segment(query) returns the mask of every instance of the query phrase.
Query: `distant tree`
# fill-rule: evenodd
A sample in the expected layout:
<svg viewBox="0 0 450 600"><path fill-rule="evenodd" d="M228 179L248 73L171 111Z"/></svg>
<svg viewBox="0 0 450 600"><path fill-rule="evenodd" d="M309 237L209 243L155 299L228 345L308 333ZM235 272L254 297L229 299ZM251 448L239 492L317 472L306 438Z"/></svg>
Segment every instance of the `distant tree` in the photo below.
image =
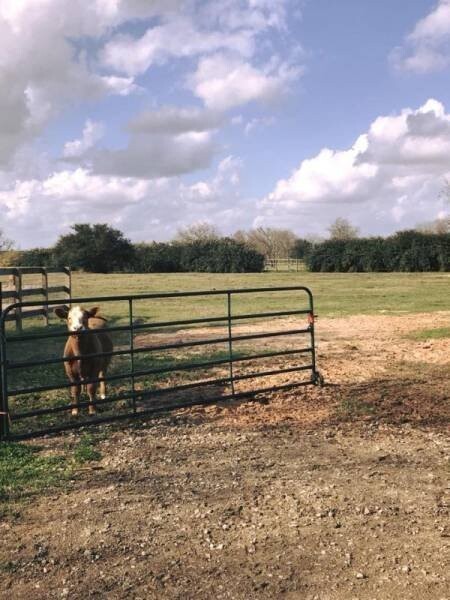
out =
<svg viewBox="0 0 450 600"><path fill-rule="evenodd" d="M445 179L445 182L440 194L441 197L449 204L450 204L450 181L447 179Z"/></svg>
<svg viewBox="0 0 450 600"><path fill-rule="evenodd" d="M12 249L14 244L12 240L8 239L4 234L2 230L0 228L0 251L7 251Z"/></svg>
<svg viewBox="0 0 450 600"><path fill-rule="evenodd" d="M122 232L105 224L75 224L72 228L73 232L60 237L54 249L55 262L59 265L65 265L91 272L107 273L118 270L126 270L131 268L134 261L134 248L130 241L123 236Z"/></svg>
<svg viewBox="0 0 450 600"><path fill-rule="evenodd" d="M295 242L292 250L291 257L294 258L303 259L310 253L312 249L314 244L310 240L298 238Z"/></svg>
<svg viewBox="0 0 450 600"><path fill-rule="evenodd" d="M426 222L417 226L416 230L423 233L441 234L450 233L450 217L443 217L430 222Z"/></svg>
<svg viewBox="0 0 450 600"><path fill-rule="evenodd" d="M347 219L339 217L333 223L332 222L328 228L331 240L348 240L357 238L359 234L359 229L351 224Z"/></svg>
<svg viewBox="0 0 450 600"><path fill-rule="evenodd" d="M286 229L266 228L260 227L249 231L239 230L232 236L236 241L247 244L249 247L262 254L267 258L287 258L291 256L297 239L296 235L291 231Z"/></svg>
<svg viewBox="0 0 450 600"><path fill-rule="evenodd" d="M20 252L20 265L32 267L37 266L54 266L55 259L54 256L54 248L34 248Z"/></svg>
<svg viewBox="0 0 450 600"><path fill-rule="evenodd" d="M201 221L179 229L175 237L175 241L183 243L192 243L198 241L206 241L215 240L220 238L220 232L214 225L206 221Z"/></svg>

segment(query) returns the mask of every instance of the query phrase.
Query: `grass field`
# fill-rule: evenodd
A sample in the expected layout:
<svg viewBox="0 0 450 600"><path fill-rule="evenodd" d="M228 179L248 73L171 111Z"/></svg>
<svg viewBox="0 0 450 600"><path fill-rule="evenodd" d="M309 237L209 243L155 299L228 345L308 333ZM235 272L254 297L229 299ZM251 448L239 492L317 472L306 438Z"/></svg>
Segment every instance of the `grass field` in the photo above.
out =
<svg viewBox="0 0 450 600"><path fill-rule="evenodd" d="M316 311L323 316L343 316L355 314L398 314L416 312L430 312L450 309L450 273L405 274L401 273L353 274L272 273L255 274L214 274L192 273L135 275L119 274L109 275L75 274L73 278L73 297L177 291L185 291L273 286L306 285L314 294ZM194 318L206 312L210 315L223 307L223 299L210 297L200 300L179 300L149 303L142 308L143 316L151 316L155 318L175 318L184 310ZM299 295L273 297L266 295L236 298L237 310L271 310L276 302L283 302L287 309L298 307ZM125 307L111 306L112 317L120 318Z"/></svg>
<svg viewBox="0 0 450 600"><path fill-rule="evenodd" d="M193 291L217 289L301 285L309 287L314 295L316 313L322 316L334 317L358 314L399 314L419 312L432 312L450 309L450 273L425 273L325 274L302 272L241 274L176 273L164 274L96 274L74 273L72 280L73 297L94 297L112 295L181 291ZM155 320L224 315L226 298L209 296L204 298L149 301L136 303L134 317ZM304 301L301 294L266 294L247 296L233 296L233 309L236 313L298 308ZM125 322L128 306L126 302L105 303L102 307L105 314L115 322ZM27 324L32 327L37 322L30 319Z"/></svg>

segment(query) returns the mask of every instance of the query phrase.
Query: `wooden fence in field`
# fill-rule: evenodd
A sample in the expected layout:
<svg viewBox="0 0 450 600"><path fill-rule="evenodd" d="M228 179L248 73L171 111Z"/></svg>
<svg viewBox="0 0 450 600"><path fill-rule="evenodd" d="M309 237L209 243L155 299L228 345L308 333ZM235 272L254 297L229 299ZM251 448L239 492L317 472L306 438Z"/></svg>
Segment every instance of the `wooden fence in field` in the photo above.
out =
<svg viewBox="0 0 450 600"><path fill-rule="evenodd" d="M43 316L45 325L48 325L49 317L49 311L54 311L55 305L50 308L45 304L48 300L57 299L57 294L63 294L61 301L70 303L71 295L71 271L69 267L58 268L36 267L0 267L0 276L7 281L0 281L0 313L8 305L29 300L38 297L42 298L43 306L27 309L16 309L7 316L7 320L15 321L17 330L22 330L22 320L26 318ZM65 283L61 285L49 285L50 276L58 274L65 276ZM32 284L30 282L30 276L34 276Z"/></svg>
<svg viewBox="0 0 450 600"><path fill-rule="evenodd" d="M302 271L306 270L305 264L302 259L290 258L266 258L264 268L265 271Z"/></svg>

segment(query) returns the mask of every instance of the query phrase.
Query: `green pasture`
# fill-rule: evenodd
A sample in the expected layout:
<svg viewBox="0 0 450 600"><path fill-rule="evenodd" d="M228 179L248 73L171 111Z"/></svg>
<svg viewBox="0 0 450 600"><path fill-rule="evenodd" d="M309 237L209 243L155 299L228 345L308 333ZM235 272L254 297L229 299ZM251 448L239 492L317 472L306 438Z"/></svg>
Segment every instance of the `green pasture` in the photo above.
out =
<svg viewBox="0 0 450 600"><path fill-rule="evenodd" d="M255 274L217 274L195 273L155 274L116 274L108 275L86 274L73 274L73 297L160 292L299 285L310 287L314 295L316 311L322 316L332 317L359 314L396 314L450 310L450 273L431 273L409 274L405 273L347 274L321 274L304 272L268 273ZM223 298L211 297L146 302L136 307L138 317L160 319L178 318L180 314L190 314L192 318L223 313L225 303ZM301 294L261 294L248 296L233 296L233 307L236 311L249 312L272 310L283 306L287 309L295 309L305 300ZM117 304L102 309L116 319L124 319L127 309L125 303Z"/></svg>
<svg viewBox="0 0 450 600"><path fill-rule="evenodd" d="M426 341L438 339L450 338L450 327L438 327L440 328L435 328L419 330L413 332L406 336L409 340L410 339L417 341Z"/></svg>
<svg viewBox="0 0 450 600"><path fill-rule="evenodd" d="M398 314L450 310L450 273L349 273L268 272L247 274L174 273L164 274L101 274L73 273L72 282L73 297L91 297L181 291L194 291L277 286L304 285L310 288L314 295L316 312L325 317L333 317L360 314ZM156 300L134 303L134 319L166 320L210 316L223 316L226 312L226 297L206 296L205 297ZM235 313L291 309L304 305L305 297L301 293L267 294L234 295L232 308ZM126 323L128 316L128 304L124 302L102 303L96 300L93 304L101 304L102 312L117 323ZM39 323L34 319L26 322L32 327Z"/></svg>

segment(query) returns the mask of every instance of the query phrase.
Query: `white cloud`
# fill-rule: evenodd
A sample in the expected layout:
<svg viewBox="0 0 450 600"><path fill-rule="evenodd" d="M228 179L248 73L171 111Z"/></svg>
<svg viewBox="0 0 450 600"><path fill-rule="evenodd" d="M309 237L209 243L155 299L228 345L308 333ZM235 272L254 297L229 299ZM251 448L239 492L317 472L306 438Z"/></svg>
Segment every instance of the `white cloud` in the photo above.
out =
<svg viewBox="0 0 450 600"><path fill-rule="evenodd" d="M205 4L205 8L202 14L203 20L210 26L214 26L232 30L246 28L256 33L260 33L270 28L281 30L285 30L287 19L287 4L286 0L250 0L244 3L237 0L223 0L219 3L210 2L212 3Z"/></svg>
<svg viewBox="0 0 450 600"><path fill-rule="evenodd" d="M139 37L128 34L119 33L109 40L101 52L102 64L119 72L134 76L145 73L152 65L161 65L171 58L180 58L193 57L221 51L230 51L248 59L256 52L256 38L267 29L282 30L286 27L287 13L286 8L287 0L268 1L264 0L252 0L245 2L238 0L223 0L219 3L196 1L185 4L181 3L176 12L168 15L159 23L150 27Z"/></svg>
<svg viewBox="0 0 450 600"><path fill-rule="evenodd" d="M390 56L391 62L396 69L424 73L441 70L447 67L450 63L450 0L440 0L429 14L417 22L413 30L405 39L403 45L394 49Z"/></svg>
<svg viewBox="0 0 450 600"><path fill-rule="evenodd" d="M136 202L146 194L148 184L137 180L93 176L83 169L77 169L73 171L65 170L49 176L43 180L34 179L15 183L0 193L0 204L4 217L4 225L15 240L19 240L24 247L47 245L53 243L61 232L65 232L74 223L87 221L92 222L114 222L114 212L131 203Z"/></svg>
<svg viewBox="0 0 450 600"><path fill-rule="evenodd" d="M409 39L413 41L420 42L427 40L434 42L447 37L450 33L450 4L449 0L439 0L439 1L435 8L425 17L417 23L413 31L409 36Z"/></svg>
<svg viewBox="0 0 450 600"><path fill-rule="evenodd" d="M110 93L115 94L122 96L128 96L133 93L142 90L134 81L133 77L121 77L115 76L109 75L111 76L102 76L101 79L104 84L106 88Z"/></svg>
<svg viewBox="0 0 450 600"><path fill-rule="evenodd" d="M137 241L165 240L172 237L180 227L197 220L208 219L217 223L221 229L231 231L238 228L246 214L246 208L242 204L239 191L239 175L242 165L240 159L230 156L220 162L212 179L198 181L189 185L176 178L172 179L162 178L147 180L125 177L95 175L83 168L59 171L42 180L34 179L14 183L0 192L0 209L3 215L2 225L13 239L22 241L22 248L54 243L59 235L68 231L71 225L81 222L100 223L107 222L116 226Z"/></svg>
<svg viewBox="0 0 450 600"><path fill-rule="evenodd" d="M181 16L172 19L162 25L152 27L147 30L144 35L137 39L130 35L119 34L106 44L101 54L102 64L119 72L134 76L144 73L153 65L163 64L170 58L191 57L225 48L230 49L245 56L252 56L254 49L251 31L242 29L235 32L211 31L206 30L200 31L196 28L189 17Z"/></svg>
<svg viewBox="0 0 450 600"><path fill-rule="evenodd" d="M208 164L205 153L199 158L200 146L205 150L208 140L195 138L191 132L208 132L223 124L225 118L217 113L238 103L229 96L220 103L212 87L231 83L238 102L247 102L254 99L269 100L280 95L289 82L296 76L296 69L283 63L256 67L251 62L258 53L259 36L269 29L281 31L286 27L286 0L271 2L263 0L225 0L221 5L194 0L187 3L180 0L93 0L87 3L74 3L68 0L3 0L0 5L0 89L0 169L13 169L15 153L45 132L45 127L68 106L76 106L83 102L97 100L109 94L126 96L142 89L135 81L134 75L144 73L152 64L160 64L169 59L192 57L203 59L209 56L218 67L218 51L229 52L236 58L228 80L223 70L227 67L223 58L221 80L214 83L207 80L211 73L205 73L208 63L202 61L194 77L196 89L209 105L218 105L220 110L180 109L167 108L140 116L129 126L134 134L140 126L155 133L191 134L180 140L180 155L191 144L196 155L192 161L194 168ZM88 146L80 142L67 151L71 156L82 155ZM138 22L148 27L142 36L136 36L129 24ZM131 140L130 149L135 157L139 145L143 147L142 141ZM183 159L183 165L167 172L182 172L189 167ZM102 165L112 160L113 150L108 160L106 151L101 161ZM235 79L241 76L248 79L241 87ZM163 139L163 147L168 148L169 142Z"/></svg>
<svg viewBox="0 0 450 600"><path fill-rule="evenodd" d="M105 72L99 72L95 63L83 48L82 40L90 38L99 41L115 27L133 18L154 15L157 8L161 9L162 2L142 2L138 0L93 0L83 3L60 0L1 0L0 9L0 89L0 166L7 167L18 148L41 132L50 119L69 103L73 104L81 100L97 99L108 94L127 95L138 89L132 77L121 77Z"/></svg>
<svg viewBox="0 0 450 600"><path fill-rule="evenodd" d="M247 136L256 129L262 128L273 125L275 121L274 117L256 117L249 120L244 127L244 131Z"/></svg>
<svg viewBox="0 0 450 600"><path fill-rule="evenodd" d="M366 232L386 231L414 226L418 222L435 218L445 208L443 200L439 193L450 173L448 158L450 154L450 116L439 102L431 99L417 110L405 109L399 115L378 117L371 125L368 131L360 136L351 148L344 150L323 149L315 157L304 160L289 178L278 181L273 191L261 201L259 223L267 222L296 225L298 229L324 231L326 224L338 216L349 217Z"/></svg>
<svg viewBox="0 0 450 600"><path fill-rule="evenodd" d="M216 146L210 132L194 132L190 131L175 136L165 135L133 135L127 147L119 150L98 150L89 155L94 173L108 175L117 175L123 177L132 177L149 179L163 177L169 177L198 170L209 166L216 150Z"/></svg>
<svg viewBox="0 0 450 600"><path fill-rule="evenodd" d="M65 147L64 156L75 162L88 166L94 174L151 179L176 176L209 167L218 149L214 136L218 126L226 120L223 114L196 108L163 107L155 110L145 110L131 119L126 127L130 135L128 143L125 147L119 149L91 148L99 137L98 128L89 122L85 128L82 139L69 142Z"/></svg>
<svg viewBox="0 0 450 600"><path fill-rule="evenodd" d="M135 236L166 238L179 227L194 220L217 219L224 228L238 227L255 216L255 202L240 198L240 161L230 156L221 161L213 175L183 182L178 176L211 167L221 149L218 131L230 118L225 111L241 104L256 102L268 103L282 96L302 71L288 36L287 0L225 0L219 3L188 0L93 0L84 3L67 0L1 0L0 11L0 205L8 234L24 246L48 244L72 223L84 220L116 223ZM157 71L154 79L164 86L160 93L169 103L177 91L176 104L193 92L190 102L202 107L170 106L148 109L130 118L124 129L129 138L120 148L116 128L133 103L123 98L137 92L145 93L147 105L156 104L160 90L141 75L154 65L170 62L162 78ZM102 114L103 124L87 119L78 139L66 135L59 159L54 158L54 145L70 119L70 125L88 110L95 115ZM258 122L246 113L249 130L270 121L261 116ZM144 233L147 223L158 223L157 229ZM118 96L115 101L98 105L108 95ZM114 140L115 147L107 147L108 140Z"/></svg>
<svg viewBox="0 0 450 600"><path fill-rule="evenodd" d="M88 119L85 124L81 138L68 142L64 145L63 154L64 157L69 158L78 157L82 155L89 149L94 146L96 142L102 138L104 134L104 125L98 122L94 122Z"/></svg>
<svg viewBox="0 0 450 600"><path fill-rule="evenodd" d="M301 68L290 66L284 63L278 64L272 64L264 68L257 68L233 55L216 54L200 60L196 71L189 79L189 85L196 95L203 100L206 106L211 109L222 111L253 101L271 102L281 97L289 89L289 84L301 74Z"/></svg>
<svg viewBox="0 0 450 600"><path fill-rule="evenodd" d="M225 119L224 115L217 112L196 108L182 108L170 106L166 106L156 110L147 110L142 112L131 119L128 125L128 129L134 133L177 134L188 132L200 132L215 129L224 123Z"/></svg>

